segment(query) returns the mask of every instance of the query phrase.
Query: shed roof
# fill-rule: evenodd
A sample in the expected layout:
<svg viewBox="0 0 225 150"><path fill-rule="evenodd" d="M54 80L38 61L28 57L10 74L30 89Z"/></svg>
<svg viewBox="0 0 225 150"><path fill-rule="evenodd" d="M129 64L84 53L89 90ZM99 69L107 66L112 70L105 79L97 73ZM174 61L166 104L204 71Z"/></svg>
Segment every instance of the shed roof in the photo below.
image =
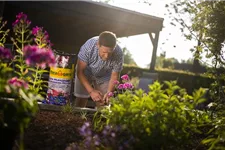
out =
<svg viewBox="0 0 225 150"><path fill-rule="evenodd" d="M90 1L50 1L25 1L21 2L15 1L5 1L4 6L3 17L6 17L9 21L11 18L11 22L15 20L15 15L19 12L23 12L27 14L33 25L43 26L49 33L51 37L51 41L54 43L61 43L71 45L81 46L86 40L93 36L97 35L104 30L108 30L116 33L117 37L123 37L147 33L158 32L162 30L163 18L161 18L121 8L102 3Z"/></svg>

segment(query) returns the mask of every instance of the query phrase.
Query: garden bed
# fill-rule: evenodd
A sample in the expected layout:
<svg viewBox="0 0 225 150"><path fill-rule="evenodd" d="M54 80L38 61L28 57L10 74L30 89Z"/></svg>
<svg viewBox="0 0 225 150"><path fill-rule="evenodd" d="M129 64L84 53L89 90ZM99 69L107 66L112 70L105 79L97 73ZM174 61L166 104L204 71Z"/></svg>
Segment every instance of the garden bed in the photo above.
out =
<svg viewBox="0 0 225 150"><path fill-rule="evenodd" d="M25 149L28 150L51 150L49 149L60 150L65 149L70 143L79 141L82 139L79 133L78 129L82 126L85 121L91 121L93 115L89 114L86 115L86 119L81 117L81 114L78 113L74 114L66 113L55 111L51 111L41 110L32 121L27 129L26 128L24 140Z"/></svg>

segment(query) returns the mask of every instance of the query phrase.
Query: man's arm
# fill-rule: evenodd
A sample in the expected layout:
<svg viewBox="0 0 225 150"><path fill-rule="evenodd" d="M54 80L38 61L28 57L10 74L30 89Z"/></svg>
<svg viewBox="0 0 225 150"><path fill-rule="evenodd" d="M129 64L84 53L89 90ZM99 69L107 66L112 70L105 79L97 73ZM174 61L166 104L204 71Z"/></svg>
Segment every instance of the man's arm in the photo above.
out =
<svg viewBox="0 0 225 150"><path fill-rule="evenodd" d="M84 73L84 71L87 66L86 62L81 61L78 57L77 66L77 76L80 81L86 89L88 92L89 94L92 90L93 92L93 89L91 85L87 79Z"/></svg>
<svg viewBox="0 0 225 150"><path fill-rule="evenodd" d="M89 82L86 77L84 73L85 68L87 67L87 63L82 61L78 58L77 65L77 76L80 81L85 88L88 92L93 100L93 101L97 101L102 100L102 95L99 91L95 90L94 89Z"/></svg>
<svg viewBox="0 0 225 150"><path fill-rule="evenodd" d="M112 72L111 75L110 81L109 82L107 91L104 96L103 99L104 102L108 103L108 94L109 92L113 92L115 90L115 86L114 81L117 81L119 78L120 73L118 72Z"/></svg>
<svg viewBox="0 0 225 150"><path fill-rule="evenodd" d="M120 73L118 72L112 72L108 87L107 93L112 92L113 92L115 88L114 81L117 81L119 77Z"/></svg>

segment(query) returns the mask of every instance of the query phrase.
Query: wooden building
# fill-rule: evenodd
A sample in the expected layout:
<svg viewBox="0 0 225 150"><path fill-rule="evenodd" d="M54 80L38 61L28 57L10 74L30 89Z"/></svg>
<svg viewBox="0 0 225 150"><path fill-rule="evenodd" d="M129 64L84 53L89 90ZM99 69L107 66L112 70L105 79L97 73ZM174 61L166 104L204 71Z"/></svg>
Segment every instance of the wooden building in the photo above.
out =
<svg viewBox="0 0 225 150"><path fill-rule="evenodd" d="M49 32L51 42L54 44L53 48L63 51L71 53L78 53L80 46L88 39L93 36L99 35L100 32L107 30L114 32L118 37L124 37L141 34L148 33L153 45L152 56L153 57L148 59L151 60L150 70L154 71L156 56L159 34L162 29L163 25L163 18L160 18L117 7L109 5L104 3L89 1L0 1L0 15L3 16L4 20L7 20L10 27L15 18L15 17L19 12L23 12L28 15L29 20L31 20L33 26L38 26L42 27ZM139 55L145 55L144 53Z"/></svg>

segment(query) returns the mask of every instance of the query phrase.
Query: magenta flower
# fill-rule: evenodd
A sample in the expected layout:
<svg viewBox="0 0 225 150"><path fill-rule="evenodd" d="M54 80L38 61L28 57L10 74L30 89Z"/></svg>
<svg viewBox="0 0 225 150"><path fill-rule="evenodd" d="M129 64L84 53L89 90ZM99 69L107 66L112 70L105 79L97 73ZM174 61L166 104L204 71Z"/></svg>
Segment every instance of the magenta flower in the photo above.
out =
<svg viewBox="0 0 225 150"><path fill-rule="evenodd" d="M130 83L124 83L123 86L124 89L133 89L135 87Z"/></svg>
<svg viewBox="0 0 225 150"><path fill-rule="evenodd" d="M122 76L121 75L121 79L124 81L129 81L129 76L126 74Z"/></svg>
<svg viewBox="0 0 225 150"><path fill-rule="evenodd" d="M123 89L123 84L119 84L117 88L119 89Z"/></svg>
<svg viewBox="0 0 225 150"><path fill-rule="evenodd" d="M108 95L108 97L113 97L114 93L113 95L113 92L109 92Z"/></svg>
<svg viewBox="0 0 225 150"><path fill-rule="evenodd" d="M39 27L37 26L33 28L32 31L32 33L35 37L36 35L35 42L38 38L41 42L42 43L43 43L49 46L49 47L53 46L53 45L49 39L49 35L47 31L43 31L43 27Z"/></svg>
<svg viewBox="0 0 225 150"><path fill-rule="evenodd" d="M119 80L118 82L117 80L113 82L114 85L118 85L119 84Z"/></svg>
<svg viewBox="0 0 225 150"><path fill-rule="evenodd" d="M27 15L22 12L20 12L17 16L16 14L16 18L19 20L22 19L26 20L27 19Z"/></svg>
<svg viewBox="0 0 225 150"><path fill-rule="evenodd" d="M0 46L0 59L3 59L1 60L6 59L11 59L12 57L12 55L9 49L5 48Z"/></svg>
<svg viewBox="0 0 225 150"><path fill-rule="evenodd" d="M30 25L31 23L31 21L27 20L27 15L22 12L20 13L16 16L16 21L12 24L13 26L14 27L20 23Z"/></svg>
<svg viewBox="0 0 225 150"><path fill-rule="evenodd" d="M23 50L26 63L29 66L33 66L37 65L38 67L45 68L48 66L50 67L55 65L55 57L51 49L41 48L40 48L37 46L25 46Z"/></svg>
<svg viewBox="0 0 225 150"><path fill-rule="evenodd" d="M24 80L20 79L16 78L18 77L13 77L13 78L8 80L8 84L16 88L23 88L28 89L28 85Z"/></svg>
<svg viewBox="0 0 225 150"><path fill-rule="evenodd" d="M41 32L42 30L42 28L37 26L32 29L32 34L36 36L40 30Z"/></svg>

